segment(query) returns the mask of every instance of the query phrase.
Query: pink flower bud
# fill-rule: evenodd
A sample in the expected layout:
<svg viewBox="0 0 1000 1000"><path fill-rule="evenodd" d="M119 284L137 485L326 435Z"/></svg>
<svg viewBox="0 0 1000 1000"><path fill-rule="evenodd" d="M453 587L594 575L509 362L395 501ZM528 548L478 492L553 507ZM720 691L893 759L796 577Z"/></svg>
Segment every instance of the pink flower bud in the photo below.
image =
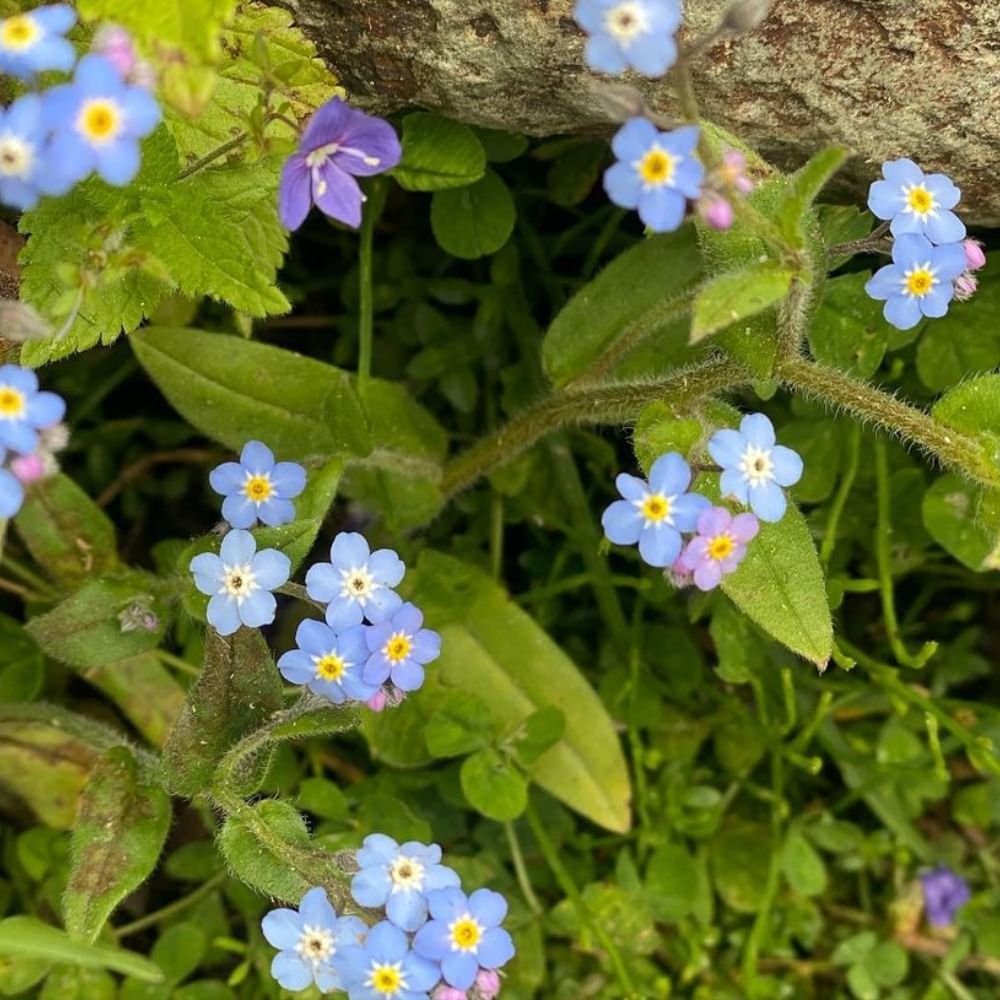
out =
<svg viewBox="0 0 1000 1000"><path fill-rule="evenodd" d="M985 266L987 260L982 243L977 240L971 239L966 239L963 243L968 270L973 271L978 270Z"/></svg>
<svg viewBox="0 0 1000 1000"><path fill-rule="evenodd" d="M721 197L709 195L703 198L699 204L699 211L704 221L710 226L718 230L727 230L733 225L734 213L732 206L728 200Z"/></svg>
<svg viewBox="0 0 1000 1000"><path fill-rule="evenodd" d="M482 1000L493 1000L500 993L500 978L498 974L495 970L481 969L477 975L475 984Z"/></svg>
<svg viewBox="0 0 1000 1000"><path fill-rule="evenodd" d="M468 1000L467 992L445 985L441 985L433 994L433 1000Z"/></svg>
<svg viewBox="0 0 1000 1000"><path fill-rule="evenodd" d="M746 166L746 160L744 155L738 151L730 149L723 154L722 165L719 172L724 183L743 194L749 193L754 187L754 182L745 174Z"/></svg>
<svg viewBox="0 0 1000 1000"><path fill-rule="evenodd" d="M387 697L386 690L383 688L377 691L366 703L368 708L375 712L381 712L386 708Z"/></svg>
<svg viewBox="0 0 1000 1000"><path fill-rule="evenodd" d="M677 588L680 589L693 585L693 575L692 571L688 569L682 559L683 553L675 561L665 572L667 580Z"/></svg>
<svg viewBox="0 0 1000 1000"><path fill-rule="evenodd" d="M36 453L28 455L18 456L10 461L10 470L21 483L26 485L42 479L46 473L46 462L41 454Z"/></svg>
<svg viewBox="0 0 1000 1000"><path fill-rule="evenodd" d="M954 281L954 296L957 301L967 301L977 290L978 286L978 282L974 275L967 270Z"/></svg>
<svg viewBox="0 0 1000 1000"><path fill-rule="evenodd" d="M105 57L115 68L123 78L128 77L134 69L137 62L137 56L131 35L126 29L116 24L104 24L95 34L93 40L93 49Z"/></svg>

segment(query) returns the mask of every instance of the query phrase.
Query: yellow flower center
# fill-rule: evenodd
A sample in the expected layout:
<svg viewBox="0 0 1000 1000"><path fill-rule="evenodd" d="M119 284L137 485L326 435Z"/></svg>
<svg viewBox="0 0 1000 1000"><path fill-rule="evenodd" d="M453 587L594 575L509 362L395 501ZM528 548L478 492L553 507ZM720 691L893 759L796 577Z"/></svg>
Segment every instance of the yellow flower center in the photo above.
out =
<svg viewBox="0 0 1000 1000"><path fill-rule="evenodd" d="M679 158L655 146L645 154L639 162L639 173L644 183L649 186L660 186L669 185L672 181Z"/></svg>
<svg viewBox="0 0 1000 1000"><path fill-rule="evenodd" d="M249 476L244 483L243 490L246 496L251 500L257 503L261 503L269 499L274 494L274 489L268 476L264 475Z"/></svg>
<svg viewBox="0 0 1000 1000"><path fill-rule="evenodd" d="M388 964L373 963L367 986L388 997L405 988L404 980L401 970L400 963Z"/></svg>
<svg viewBox="0 0 1000 1000"><path fill-rule="evenodd" d="M25 397L21 392L9 386L0 386L0 419L16 419L22 417L25 411Z"/></svg>
<svg viewBox="0 0 1000 1000"><path fill-rule="evenodd" d="M483 929L471 915L466 914L453 922L449 927L452 943L454 948L461 951L474 951L483 936Z"/></svg>
<svg viewBox="0 0 1000 1000"><path fill-rule="evenodd" d="M317 675L325 680L336 681L343 675L346 669L346 664L343 658L334 653L329 653L322 657L318 658L314 658Z"/></svg>
<svg viewBox="0 0 1000 1000"><path fill-rule="evenodd" d="M907 294L919 298L926 296L932 289L935 283L934 273L926 265L907 272L905 276L905 289Z"/></svg>
<svg viewBox="0 0 1000 1000"><path fill-rule="evenodd" d="M710 541L707 547L707 552L710 558L720 561L725 559L732 555L736 547L735 541L731 535L727 534L723 534L715 537Z"/></svg>
<svg viewBox="0 0 1000 1000"><path fill-rule="evenodd" d="M93 98L84 102L77 119L77 128L86 139L92 143L100 145L113 141L121 130L123 119L119 106L113 100L102 98Z"/></svg>
<svg viewBox="0 0 1000 1000"><path fill-rule="evenodd" d="M910 210L916 215L925 216L933 211L936 207L935 199L932 193L923 185L915 185L906 192L907 204Z"/></svg>
<svg viewBox="0 0 1000 1000"><path fill-rule="evenodd" d="M669 517L671 510L671 504L669 499L661 494L650 494L643 500L641 509L644 517L647 521L657 523L662 521Z"/></svg>
<svg viewBox="0 0 1000 1000"><path fill-rule="evenodd" d="M41 33L35 20L27 15L15 15L3 21L0 33L4 47L8 49L21 50L29 48L38 38Z"/></svg>
<svg viewBox="0 0 1000 1000"><path fill-rule="evenodd" d="M410 652L412 647L411 639L406 634L399 632L391 636L383 648L383 652L387 659L394 663L398 663L406 659Z"/></svg>

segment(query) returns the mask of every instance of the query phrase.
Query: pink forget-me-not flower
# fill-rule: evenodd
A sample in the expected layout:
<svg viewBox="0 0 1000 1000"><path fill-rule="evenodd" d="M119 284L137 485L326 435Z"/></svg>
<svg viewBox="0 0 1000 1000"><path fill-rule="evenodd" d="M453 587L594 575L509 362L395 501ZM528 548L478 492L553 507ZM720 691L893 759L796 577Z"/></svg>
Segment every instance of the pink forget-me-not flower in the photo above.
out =
<svg viewBox="0 0 1000 1000"><path fill-rule="evenodd" d="M677 48L674 34L681 24L681 10L679 0L579 0L574 11L575 20L589 35L585 50L585 60L590 68L600 72L617 75L630 68L650 77L661 77L677 60Z"/></svg>
<svg viewBox="0 0 1000 1000"><path fill-rule="evenodd" d="M926 174L910 159L902 158L883 163L883 180L873 182L869 190L868 207L877 218L891 222L891 233L897 237L907 234L920 234L935 244L946 244L962 240L966 232L965 226L952 210L960 199L960 190L945 174Z"/></svg>
<svg viewBox="0 0 1000 1000"><path fill-rule="evenodd" d="M724 576L734 572L746 554L746 546L759 532L758 518L753 513L742 513L734 516L723 507L713 507L700 513L696 528L698 533L687 545L679 560L681 568L692 573L695 585L702 591L709 591L718 586Z"/></svg>
<svg viewBox="0 0 1000 1000"><path fill-rule="evenodd" d="M363 195L355 177L380 174L396 166L401 158L401 145L391 124L352 108L339 98L333 98L316 111L305 128L296 153L286 162L280 183L279 202L281 221L290 230L299 229L314 203L325 215L356 228L360 225Z"/></svg>

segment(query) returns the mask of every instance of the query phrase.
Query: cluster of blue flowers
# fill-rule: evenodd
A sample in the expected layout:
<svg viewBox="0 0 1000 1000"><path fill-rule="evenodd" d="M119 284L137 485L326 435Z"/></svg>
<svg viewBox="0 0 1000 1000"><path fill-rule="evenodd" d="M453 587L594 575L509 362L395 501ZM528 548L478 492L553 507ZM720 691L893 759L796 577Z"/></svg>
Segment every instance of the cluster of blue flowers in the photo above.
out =
<svg viewBox="0 0 1000 1000"><path fill-rule="evenodd" d="M872 182L867 204L876 217L888 223L893 236L892 263L879 269L865 286L871 298L886 302L882 312L889 323L902 330L912 329L924 318L939 318L946 314L952 299L965 300L975 292L977 283L973 272L984 266L986 259L979 242L967 239L965 226L953 210L959 202L961 190L944 174L926 174L910 159L902 158L882 164L883 179Z"/></svg>
<svg viewBox="0 0 1000 1000"><path fill-rule="evenodd" d="M637 210L642 222L653 232L675 231L685 219L689 201L694 201L702 218L713 227L726 230L733 222L732 198L746 193L754 186L744 173L745 159L736 151L727 151L720 164L708 176L696 153L700 133L698 127L693 125L662 132L649 120L639 115L626 122L612 139L612 149L618 161L604 173L604 187L611 201L622 207ZM588 36L585 51L586 63L595 71L616 75L632 69L652 78L663 76L678 58L676 35L682 20L680 0L579 0L575 9L575 19Z"/></svg>
<svg viewBox="0 0 1000 1000"><path fill-rule="evenodd" d="M440 656L440 634L424 628L422 611L399 596L394 589L403 579L406 565L391 549L372 551L362 534L341 532L333 539L329 562L315 563L305 576L308 596L325 606L325 622L308 619L300 623L296 635L297 647L279 658L278 667L285 679L337 704L352 701L363 702L376 712L396 703L423 685L425 665ZM251 530L258 522L273 528L295 520L295 500L306 488L306 468L294 462L276 461L272 451L260 441L247 442L237 462L224 462L210 472L210 486L223 497L222 514L229 526L218 553L201 553L189 563L197 589L208 596L207 620L222 636L234 633L240 626L259 627L273 622L277 608L273 591L289 581L290 559L276 548L259 551Z"/></svg>
<svg viewBox="0 0 1000 1000"><path fill-rule="evenodd" d="M14 364L0 365L0 518L13 517L23 505L25 485L43 478L55 471L53 454L65 444L66 434L61 421L65 411L65 401L55 393L39 390L38 378L33 371Z"/></svg>
<svg viewBox="0 0 1000 1000"><path fill-rule="evenodd" d="M784 489L797 483L803 473L803 461L795 451L777 444L773 426L767 416L757 413L743 417L739 430L725 429L717 431L708 442L708 452L721 469L720 486L722 495L750 507L752 512L735 515L690 489L692 469L680 454L673 452L660 456L652 465L648 481L622 472L615 481L622 499L615 501L603 512L602 521L606 537L615 544L638 544L640 556L650 566L670 569L679 585L691 582L705 592L718 586L724 576L734 572L746 554L746 546L758 533L759 521L778 522L788 509ZM693 533L693 537L685 544L682 534Z"/></svg>
<svg viewBox="0 0 1000 1000"><path fill-rule="evenodd" d="M140 164L139 140L151 132L162 118L158 103L145 86L133 86L123 64L124 52L120 35L99 37L97 50L77 61L74 47L64 36L76 22L76 13L66 4L47 5L0 20L0 69L31 84L42 71L75 71L71 82L56 85L40 93L25 93L0 112L0 202L23 211L34 207L41 195L62 195L94 171L112 185L125 185L135 176Z"/></svg>
<svg viewBox="0 0 1000 1000"><path fill-rule="evenodd" d="M372 927L353 914L338 916L322 887L310 889L296 910L281 908L270 911L262 920L263 935L279 952L272 961L271 974L284 989L299 991L315 985L323 992L345 990L350 1000L491 1000L500 993L499 971L516 953L511 935L501 927L508 908L503 895L484 888L466 896L456 872L441 864L441 848L410 841L401 845L383 833L367 836L357 855L358 870L353 879L350 893L360 908L384 910L385 918Z"/></svg>

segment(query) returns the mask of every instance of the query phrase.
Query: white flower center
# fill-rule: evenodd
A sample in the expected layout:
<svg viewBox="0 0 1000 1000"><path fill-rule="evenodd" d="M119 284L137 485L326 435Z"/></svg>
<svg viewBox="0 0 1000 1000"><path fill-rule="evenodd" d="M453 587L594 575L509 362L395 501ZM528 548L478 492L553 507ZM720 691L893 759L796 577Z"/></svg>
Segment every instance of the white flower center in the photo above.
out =
<svg viewBox="0 0 1000 1000"><path fill-rule="evenodd" d="M317 148L308 153L305 158L306 165L311 170L315 197L322 197L328 191L328 184L325 178L321 175L320 170L333 155L340 153L360 159L369 167L377 167L381 162L380 158L369 155L358 149L333 142Z"/></svg>
<svg viewBox="0 0 1000 1000"><path fill-rule="evenodd" d="M415 858L404 856L399 856L392 863L389 873L392 884L392 893L411 890L416 891L422 891L425 868L423 864Z"/></svg>
<svg viewBox="0 0 1000 1000"><path fill-rule="evenodd" d="M34 147L26 142L20 137L8 132L0 136L0 176L24 178L29 172L34 162Z"/></svg>
<svg viewBox="0 0 1000 1000"><path fill-rule="evenodd" d="M739 464L739 467L745 480L749 482L751 486L757 487L773 479L773 463L770 449L764 450L748 443Z"/></svg>
<svg viewBox="0 0 1000 1000"><path fill-rule="evenodd" d="M451 922L448 926L451 951L460 951L475 954L484 933L484 928L470 913L466 912Z"/></svg>
<svg viewBox="0 0 1000 1000"><path fill-rule="evenodd" d="M341 571L341 589L340 596L353 599L363 606L380 586L374 579L367 566L360 566Z"/></svg>
<svg viewBox="0 0 1000 1000"><path fill-rule="evenodd" d="M335 954L335 948L333 936L331 931L323 927L314 927L305 925L295 948L303 960L315 965L325 962Z"/></svg>
<svg viewBox="0 0 1000 1000"><path fill-rule="evenodd" d="M249 563L240 565L225 566L221 592L233 597L239 605L257 589L257 584Z"/></svg>
<svg viewBox="0 0 1000 1000"><path fill-rule="evenodd" d="M623 48L627 48L640 36L648 33L650 27L648 13L645 5L635 0L626 0L610 9L605 16L605 27L607 31Z"/></svg>

